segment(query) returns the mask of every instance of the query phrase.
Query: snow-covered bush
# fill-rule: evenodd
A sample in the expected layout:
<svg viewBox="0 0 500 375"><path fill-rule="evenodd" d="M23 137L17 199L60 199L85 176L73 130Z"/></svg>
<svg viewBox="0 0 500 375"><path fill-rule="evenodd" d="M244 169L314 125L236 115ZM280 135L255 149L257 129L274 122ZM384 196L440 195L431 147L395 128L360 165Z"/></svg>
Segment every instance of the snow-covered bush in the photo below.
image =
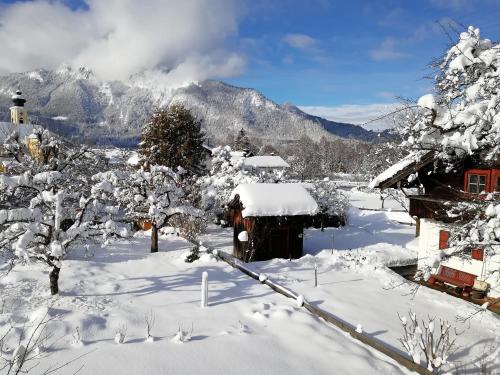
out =
<svg viewBox="0 0 500 375"><path fill-rule="evenodd" d="M186 261L184 262L191 263L199 259L200 257L200 251L199 246L196 246L191 249L191 251L186 255L185 260Z"/></svg>
<svg viewBox="0 0 500 375"><path fill-rule="evenodd" d="M120 326L115 330L115 336L114 340L116 344L122 344L125 342L127 331L127 326L124 324Z"/></svg>
<svg viewBox="0 0 500 375"><path fill-rule="evenodd" d="M146 336L145 338L146 342L150 342L154 341L154 339L151 333L155 323L155 315L154 313L151 309L150 312L145 315Z"/></svg>
<svg viewBox="0 0 500 375"><path fill-rule="evenodd" d="M48 339L52 336L47 327L50 322L55 319L49 317L45 310L45 314L39 316L36 312L29 321L21 324L16 324L13 318L9 324L0 324L0 374L6 374L37 373L40 355L50 356ZM64 364L57 365L63 367Z"/></svg>
<svg viewBox="0 0 500 375"><path fill-rule="evenodd" d="M79 326L76 326L75 329L74 333L72 335L72 339L73 337L71 344L74 346L82 346L83 344L82 340Z"/></svg>
<svg viewBox="0 0 500 375"><path fill-rule="evenodd" d="M193 329L193 324L190 331L184 330L182 326L179 325L178 330L176 334L173 338L172 341L179 343L184 343L190 341L192 337Z"/></svg>
<svg viewBox="0 0 500 375"><path fill-rule="evenodd" d="M437 323L435 317L429 317L427 323L423 320L419 323L417 315L409 311L409 319L405 316L398 315L403 328L403 335L399 340L406 351L412 358L415 363L420 364L421 360L425 360L426 365L429 371L438 370L447 363L449 357L456 348L455 344L456 336L449 323L440 319Z"/></svg>
<svg viewBox="0 0 500 375"><path fill-rule="evenodd" d="M315 181L310 189L311 194L316 201L319 207L319 214L327 217L337 216L343 223L347 222L347 215L350 205L348 197L345 194L338 190L335 183L327 178L323 179L324 180ZM324 223L322 221L322 227L324 227Z"/></svg>

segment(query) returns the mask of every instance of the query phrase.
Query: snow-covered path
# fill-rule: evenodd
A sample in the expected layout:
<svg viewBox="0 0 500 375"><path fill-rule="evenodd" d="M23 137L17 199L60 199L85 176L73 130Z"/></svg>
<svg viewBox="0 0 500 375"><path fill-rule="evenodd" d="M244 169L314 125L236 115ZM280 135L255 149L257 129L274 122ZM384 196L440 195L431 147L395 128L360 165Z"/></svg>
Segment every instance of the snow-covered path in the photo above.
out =
<svg viewBox="0 0 500 375"><path fill-rule="evenodd" d="M336 329L325 324L302 309L297 308L291 300L277 294L222 262L218 262L208 255L193 264L183 262L183 255L190 247L189 243L176 236L162 237L158 254L147 254L149 238L139 235L130 241L119 241L102 248L89 248L92 258L84 259L84 252L76 251L64 264L61 274L61 296L53 298L49 297L47 285L47 270L40 267L17 267L7 276L0 280L1 297L7 304L0 322L14 321L20 324L44 313L48 309L49 316L59 316L47 329L53 334L47 358L42 359L35 372L89 353L64 369L61 373L71 373L84 364L80 374L230 374L328 374L335 373L350 374L371 373L398 374L406 372L391 361L359 343ZM204 309L200 308L200 285L202 271L208 271L210 284L209 297L210 306ZM156 320L152 333L156 340L152 343L145 342L144 316L151 311L155 314ZM180 326L189 331L193 326L192 340L184 344L171 341ZM126 343L119 345L114 342L115 330L122 325L127 327ZM72 345L72 334L78 325L84 346ZM219 240L227 235L222 233Z"/></svg>

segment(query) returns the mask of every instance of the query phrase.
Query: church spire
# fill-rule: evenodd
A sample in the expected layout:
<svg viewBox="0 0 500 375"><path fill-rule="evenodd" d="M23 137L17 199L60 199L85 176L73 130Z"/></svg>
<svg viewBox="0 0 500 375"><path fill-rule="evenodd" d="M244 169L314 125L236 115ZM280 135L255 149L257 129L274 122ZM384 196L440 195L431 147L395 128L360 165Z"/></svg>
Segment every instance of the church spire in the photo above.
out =
<svg viewBox="0 0 500 375"><path fill-rule="evenodd" d="M11 115L11 122L17 124L28 123L28 116L27 111L24 106L26 99L24 99L20 90L17 90L15 94L12 97L13 106L10 107Z"/></svg>

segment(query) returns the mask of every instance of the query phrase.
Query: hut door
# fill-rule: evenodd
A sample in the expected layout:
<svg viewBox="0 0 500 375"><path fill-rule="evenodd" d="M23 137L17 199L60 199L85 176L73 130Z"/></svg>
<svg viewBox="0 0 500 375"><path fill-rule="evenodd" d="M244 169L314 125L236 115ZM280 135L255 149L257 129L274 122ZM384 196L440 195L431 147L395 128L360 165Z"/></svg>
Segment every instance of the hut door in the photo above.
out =
<svg viewBox="0 0 500 375"><path fill-rule="evenodd" d="M290 256L289 247L289 228L276 228L271 231L270 237L270 258L287 258Z"/></svg>

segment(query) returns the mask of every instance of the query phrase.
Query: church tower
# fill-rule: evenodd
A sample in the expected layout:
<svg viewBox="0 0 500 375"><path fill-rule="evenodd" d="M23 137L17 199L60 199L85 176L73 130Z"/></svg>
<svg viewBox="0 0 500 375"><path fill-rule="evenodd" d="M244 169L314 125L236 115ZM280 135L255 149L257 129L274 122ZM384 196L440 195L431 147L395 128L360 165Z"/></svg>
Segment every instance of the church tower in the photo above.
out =
<svg viewBox="0 0 500 375"><path fill-rule="evenodd" d="M24 106L26 100L22 96L21 90L17 90L15 95L12 96L12 101L14 105L10 107L11 115L11 122L15 124L19 124L28 123L28 115L27 111Z"/></svg>

